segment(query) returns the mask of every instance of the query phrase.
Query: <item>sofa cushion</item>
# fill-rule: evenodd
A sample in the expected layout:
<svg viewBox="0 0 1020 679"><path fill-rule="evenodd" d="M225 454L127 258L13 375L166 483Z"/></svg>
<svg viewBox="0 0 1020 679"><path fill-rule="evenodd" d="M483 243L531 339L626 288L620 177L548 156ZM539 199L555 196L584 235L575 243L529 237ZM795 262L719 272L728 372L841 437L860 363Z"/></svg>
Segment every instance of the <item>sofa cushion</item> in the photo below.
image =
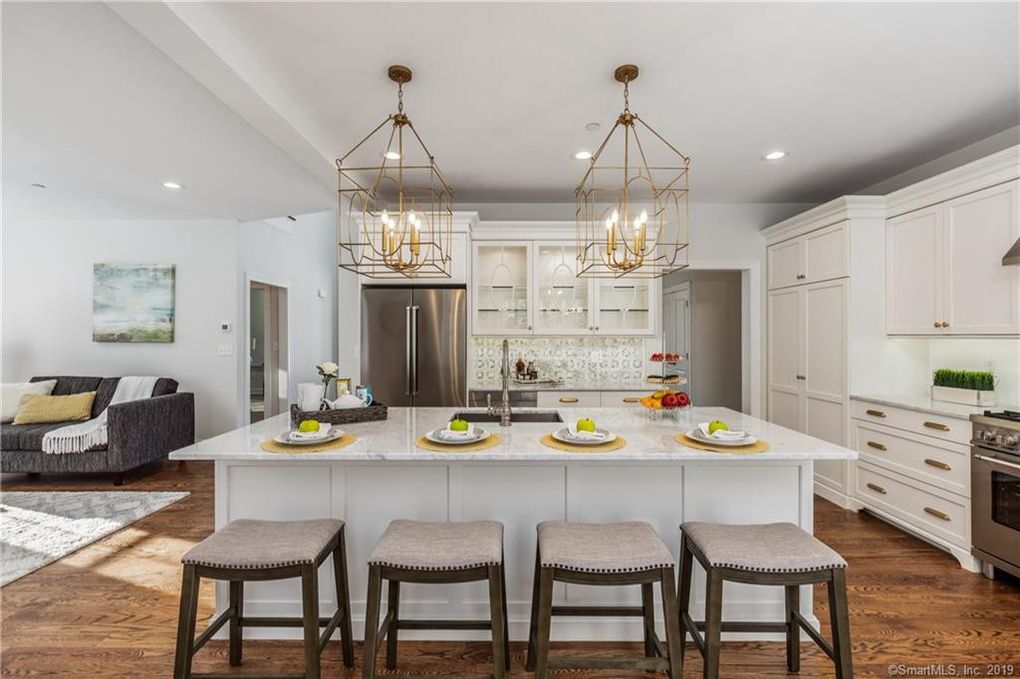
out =
<svg viewBox="0 0 1020 679"><path fill-rule="evenodd" d="M77 393L85 391L96 391L96 397L93 403L91 417L96 417L108 407L119 383L121 377L106 377L108 378L64 376L60 377L34 377L30 380L34 382L49 379L57 379L57 384L51 395L61 395ZM179 385L176 380L164 377L159 377L156 382L151 396L160 396L176 393Z"/></svg>
<svg viewBox="0 0 1020 679"><path fill-rule="evenodd" d="M119 376L110 378L102 378L96 390L96 396L92 406L91 417L95 418L107 408L114 394L120 380Z"/></svg>
<svg viewBox="0 0 1020 679"><path fill-rule="evenodd" d="M4 426L2 433L4 450L42 451L42 441L45 434L56 429L73 424L80 424L76 422L61 422L59 423L31 424L12 426ZM105 450L106 446L102 446L91 450Z"/></svg>
<svg viewBox="0 0 1020 679"><path fill-rule="evenodd" d="M164 377L160 377L157 381L154 387L152 396L162 396L177 393L179 383L173 379Z"/></svg>
<svg viewBox="0 0 1020 679"><path fill-rule="evenodd" d="M37 376L30 379L31 382L35 382L56 379L57 383L50 395L67 395L81 393L91 391L97 391L102 378L98 377L82 376Z"/></svg>
<svg viewBox="0 0 1020 679"><path fill-rule="evenodd" d="M8 424L0 425L0 451L20 450L19 436L20 438L20 430L27 426L33 425L15 426Z"/></svg>

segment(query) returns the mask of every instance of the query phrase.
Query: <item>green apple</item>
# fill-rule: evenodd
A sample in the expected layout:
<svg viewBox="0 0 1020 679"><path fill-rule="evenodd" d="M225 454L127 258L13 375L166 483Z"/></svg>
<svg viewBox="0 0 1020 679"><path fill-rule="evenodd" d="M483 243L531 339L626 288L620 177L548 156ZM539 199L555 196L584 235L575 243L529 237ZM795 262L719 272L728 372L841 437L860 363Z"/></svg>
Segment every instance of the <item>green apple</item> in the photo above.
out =
<svg viewBox="0 0 1020 679"><path fill-rule="evenodd" d="M708 430L709 434L713 434L717 431L728 431L728 425L723 421L719 420L715 420L710 422L708 426Z"/></svg>
<svg viewBox="0 0 1020 679"><path fill-rule="evenodd" d="M455 419L450 422L449 427L450 431L456 431L461 432L468 431L470 427L469 423L467 421L459 419Z"/></svg>
<svg viewBox="0 0 1020 679"><path fill-rule="evenodd" d="M576 426L577 431L596 432L596 425L594 421L588 418L582 418L577 421Z"/></svg>
<svg viewBox="0 0 1020 679"><path fill-rule="evenodd" d="M302 420L299 425L298 430L303 433L310 433L319 431L320 427L320 423L315 420Z"/></svg>

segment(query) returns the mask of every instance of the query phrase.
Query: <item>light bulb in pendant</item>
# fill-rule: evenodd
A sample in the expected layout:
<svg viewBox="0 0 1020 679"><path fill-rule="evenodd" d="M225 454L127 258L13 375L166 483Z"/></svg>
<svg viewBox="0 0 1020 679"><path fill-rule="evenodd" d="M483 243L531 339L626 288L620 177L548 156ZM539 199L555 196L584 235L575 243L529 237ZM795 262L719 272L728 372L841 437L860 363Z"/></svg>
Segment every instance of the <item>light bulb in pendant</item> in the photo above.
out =
<svg viewBox="0 0 1020 679"><path fill-rule="evenodd" d="M614 210L611 216L611 221L616 224L619 220L619 214L617 210Z"/></svg>
<svg viewBox="0 0 1020 679"><path fill-rule="evenodd" d="M389 215L387 210L385 209L384 208L381 214L381 220L383 224L388 224L389 222Z"/></svg>
<svg viewBox="0 0 1020 679"><path fill-rule="evenodd" d="M648 218L647 211L643 210L642 210L639 217L640 222L643 224L647 223Z"/></svg>

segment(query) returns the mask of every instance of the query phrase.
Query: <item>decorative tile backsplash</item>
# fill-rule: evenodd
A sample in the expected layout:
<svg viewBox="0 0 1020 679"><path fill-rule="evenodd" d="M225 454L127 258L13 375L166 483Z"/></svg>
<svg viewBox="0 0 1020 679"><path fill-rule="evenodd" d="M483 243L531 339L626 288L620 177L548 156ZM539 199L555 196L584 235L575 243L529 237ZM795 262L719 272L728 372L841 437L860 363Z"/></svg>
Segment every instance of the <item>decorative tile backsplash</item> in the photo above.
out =
<svg viewBox="0 0 1020 679"><path fill-rule="evenodd" d="M581 337L560 336L509 338L511 366L520 355L526 363L533 360L541 378L559 377L569 382L584 381L623 382L643 379L644 339L633 337ZM473 337L470 343L472 372L470 383L483 385L497 383L500 378L502 337Z"/></svg>

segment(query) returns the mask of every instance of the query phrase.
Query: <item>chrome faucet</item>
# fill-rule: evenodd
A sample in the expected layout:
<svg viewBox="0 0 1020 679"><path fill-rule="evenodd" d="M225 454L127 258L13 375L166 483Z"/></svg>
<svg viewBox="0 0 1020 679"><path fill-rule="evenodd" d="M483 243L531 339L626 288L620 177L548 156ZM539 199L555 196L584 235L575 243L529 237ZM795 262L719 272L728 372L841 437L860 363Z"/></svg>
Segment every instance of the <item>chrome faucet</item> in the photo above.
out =
<svg viewBox="0 0 1020 679"><path fill-rule="evenodd" d="M500 415L500 427L507 427L511 426L512 411L510 404L509 388L510 372L509 345L508 340L504 339L502 345L502 364L501 368L502 388L502 395L501 404L498 410L492 406L491 399L491 394L487 396L487 410L489 415Z"/></svg>

